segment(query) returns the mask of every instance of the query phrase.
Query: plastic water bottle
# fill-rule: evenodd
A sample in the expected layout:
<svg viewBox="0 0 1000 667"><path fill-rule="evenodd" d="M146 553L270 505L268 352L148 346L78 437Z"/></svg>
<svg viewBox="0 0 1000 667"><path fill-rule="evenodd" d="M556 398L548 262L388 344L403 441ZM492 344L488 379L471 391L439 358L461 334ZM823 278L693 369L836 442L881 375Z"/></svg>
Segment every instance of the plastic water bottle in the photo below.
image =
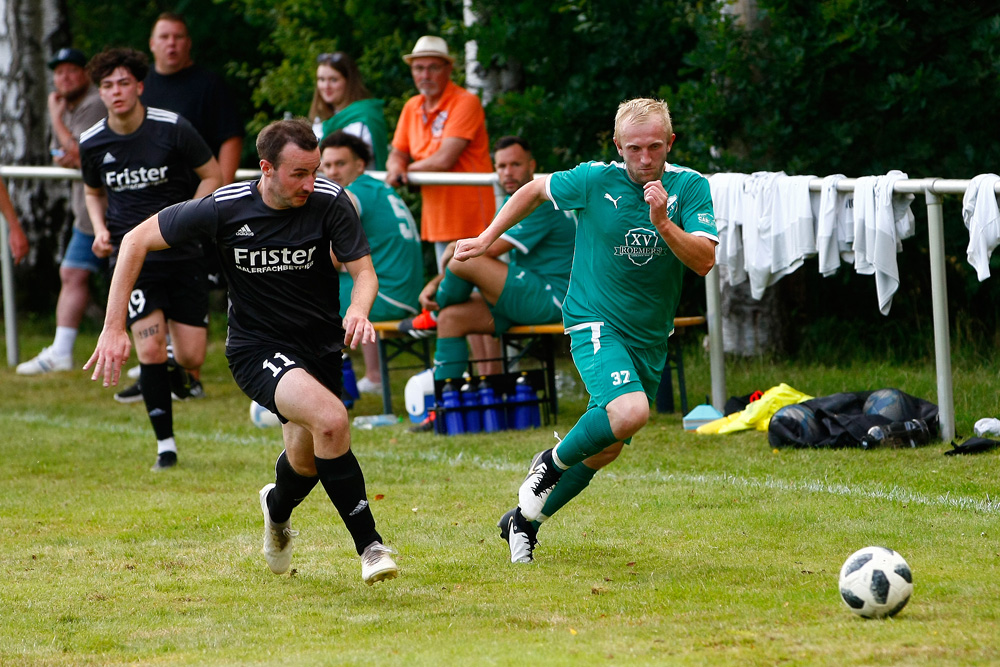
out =
<svg viewBox="0 0 1000 667"><path fill-rule="evenodd" d="M483 431L489 433L501 431L505 428L505 421L503 417L503 413L501 401L496 396L494 390L489 384L485 376L480 376L480 379L477 391L482 412L482 423Z"/></svg>
<svg viewBox="0 0 1000 667"><path fill-rule="evenodd" d="M528 380L526 371L515 381L514 403L514 429L523 430L540 425L540 419L537 395Z"/></svg>
<svg viewBox="0 0 1000 667"><path fill-rule="evenodd" d="M355 417L353 421L354 427L364 430L371 430L376 427L392 425L398 423L398 419L392 414L383 414L379 415L364 415Z"/></svg>
<svg viewBox="0 0 1000 667"><path fill-rule="evenodd" d="M470 380L461 386L461 402L464 410L464 422L465 432L470 433L479 433L482 429L480 403L478 394L472 385Z"/></svg>
<svg viewBox="0 0 1000 667"><path fill-rule="evenodd" d="M345 353L342 357L342 368L343 402L347 408L351 408L355 400L360 398L355 375L350 357Z"/></svg>
<svg viewBox="0 0 1000 667"><path fill-rule="evenodd" d="M877 447L901 448L906 447L914 448L926 444L930 441L930 430L924 420L920 419L906 420L870 428L867 435L862 441L862 447L866 449Z"/></svg>
<svg viewBox="0 0 1000 667"><path fill-rule="evenodd" d="M443 415L445 423L445 434L452 435L460 434L464 432L464 425L461 407L461 400L459 392L455 389L449 377L442 388L442 393ZM439 420L442 415L438 415Z"/></svg>

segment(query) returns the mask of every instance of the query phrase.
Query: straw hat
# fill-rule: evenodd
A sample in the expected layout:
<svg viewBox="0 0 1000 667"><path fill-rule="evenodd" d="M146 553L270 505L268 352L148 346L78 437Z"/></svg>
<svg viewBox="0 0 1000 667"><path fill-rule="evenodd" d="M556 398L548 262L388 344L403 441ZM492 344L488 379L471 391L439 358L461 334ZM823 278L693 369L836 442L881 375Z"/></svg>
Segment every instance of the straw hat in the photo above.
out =
<svg viewBox="0 0 1000 667"><path fill-rule="evenodd" d="M411 53L403 56L403 60L408 64L415 58L426 57L437 57L448 61L449 63L454 64L455 58L450 55L447 43L441 37L426 35L418 39Z"/></svg>

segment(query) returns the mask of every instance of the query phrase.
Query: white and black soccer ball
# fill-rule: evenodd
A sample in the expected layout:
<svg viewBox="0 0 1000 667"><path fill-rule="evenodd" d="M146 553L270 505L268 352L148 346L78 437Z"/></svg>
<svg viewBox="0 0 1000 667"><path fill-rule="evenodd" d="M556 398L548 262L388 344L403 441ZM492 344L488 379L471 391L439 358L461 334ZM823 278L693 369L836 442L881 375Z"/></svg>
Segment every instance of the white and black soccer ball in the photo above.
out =
<svg viewBox="0 0 1000 667"><path fill-rule="evenodd" d="M911 570L904 558L892 549L876 546L870 546L857 551L848 557L841 569L839 579L840 597L852 612L866 618L879 618L893 616L903 609L910 599L913 587Z"/></svg>
<svg viewBox="0 0 1000 667"><path fill-rule="evenodd" d="M280 422L277 416L271 411L254 401L251 401L249 412L251 422L259 428L265 428L275 426L280 426Z"/></svg>

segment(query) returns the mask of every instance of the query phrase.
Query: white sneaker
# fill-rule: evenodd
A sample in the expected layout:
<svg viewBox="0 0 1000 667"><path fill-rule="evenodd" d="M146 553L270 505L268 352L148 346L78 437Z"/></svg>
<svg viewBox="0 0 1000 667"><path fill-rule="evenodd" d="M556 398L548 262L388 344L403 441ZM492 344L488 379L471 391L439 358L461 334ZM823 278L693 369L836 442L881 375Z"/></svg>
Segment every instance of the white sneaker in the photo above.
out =
<svg viewBox="0 0 1000 667"><path fill-rule="evenodd" d="M549 495L561 477L562 472L555 464L552 459L552 449L536 454L533 460L527 476L519 489L518 498L521 515L528 521L534 521L540 516L545 503Z"/></svg>
<svg viewBox="0 0 1000 667"><path fill-rule="evenodd" d="M73 361L70 355L59 357L54 354L51 347L44 347L36 357L20 364L16 368L16 373L20 375L37 375L57 371L65 371L72 370L73 366Z"/></svg>
<svg viewBox="0 0 1000 667"><path fill-rule="evenodd" d="M382 382L374 382L363 376L357 383L357 388L360 393L364 393L382 395Z"/></svg>
<svg viewBox="0 0 1000 667"><path fill-rule="evenodd" d="M275 487L275 483L269 483L259 490L260 503L264 519L263 545L262 550L269 567L274 574L283 574L289 570L292 553L292 538L297 537L298 531L290 529L290 521L279 523L272 522L266 501L268 493Z"/></svg>
<svg viewBox="0 0 1000 667"><path fill-rule="evenodd" d="M537 543L537 532L530 523L525 520L517 507L505 513L498 523L501 539L507 541L510 549L510 558L512 563L533 563L533 550Z"/></svg>
<svg viewBox="0 0 1000 667"><path fill-rule="evenodd" d="M372 585L376 582L395 578L398 574L398 568L391 556L396 551L377 542L373 542L365 548L361 555L362 567L362 578L366 584Z"/></svg>

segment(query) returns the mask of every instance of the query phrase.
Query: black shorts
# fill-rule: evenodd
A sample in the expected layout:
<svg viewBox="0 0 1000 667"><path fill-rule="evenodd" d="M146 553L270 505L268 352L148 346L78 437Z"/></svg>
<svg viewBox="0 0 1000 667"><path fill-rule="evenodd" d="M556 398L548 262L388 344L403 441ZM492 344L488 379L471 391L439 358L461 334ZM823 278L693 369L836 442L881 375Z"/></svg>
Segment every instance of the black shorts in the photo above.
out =
<svg viewBox="0 0 1000 667"><path fill-rule="evenodd" d="M158 310L162 310L167 320L198 327L208 327L208 289L203 267L200 259L145 263L137 279L129 300L127 322L128 326Z"/></svg>
<svg viewBox="0 0 1000 667"><path fill-rule="evenodd" d="M276 387L285 371L295 368L302 368L340 399L342 390L342 353L338 351L319 357L303 354L288 347L275 344L263 343L256 346L227 351L229 366L236 383L246 395L275 414L283 424L288 421L278 410L274 401Z"/></svg>

